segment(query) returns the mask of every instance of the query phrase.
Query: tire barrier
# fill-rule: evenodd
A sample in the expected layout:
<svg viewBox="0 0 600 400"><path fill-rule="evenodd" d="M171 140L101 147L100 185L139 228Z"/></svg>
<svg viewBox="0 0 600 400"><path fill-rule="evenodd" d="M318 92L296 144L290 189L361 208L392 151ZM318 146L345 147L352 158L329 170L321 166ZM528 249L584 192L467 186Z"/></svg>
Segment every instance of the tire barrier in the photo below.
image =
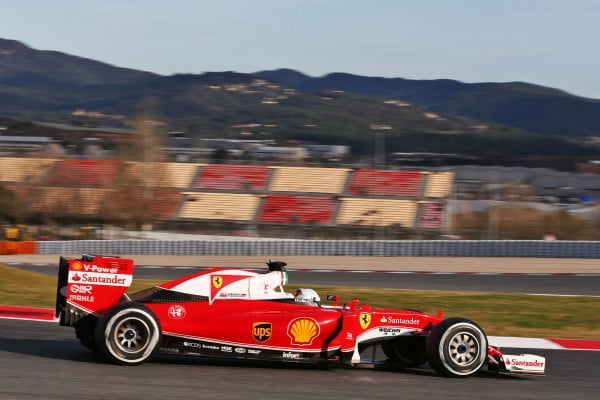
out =
<svg viewBox="0 0 600 400"><path fill-rule="evenodd" d="M258 255L262 256L285 255L328 256L412 256L483 257L529 257L552 258L600 258L600 241L538 241L534 240L480 241L442 240L421 241L413 240L402 241L390 240L250 240L237 241L201 240L166 241L161 240L78 240L74 241L59 241L37 242L37 254L77 254L86 253L106 255L134 254L147 255L155 254L188 255Z"/></svg>

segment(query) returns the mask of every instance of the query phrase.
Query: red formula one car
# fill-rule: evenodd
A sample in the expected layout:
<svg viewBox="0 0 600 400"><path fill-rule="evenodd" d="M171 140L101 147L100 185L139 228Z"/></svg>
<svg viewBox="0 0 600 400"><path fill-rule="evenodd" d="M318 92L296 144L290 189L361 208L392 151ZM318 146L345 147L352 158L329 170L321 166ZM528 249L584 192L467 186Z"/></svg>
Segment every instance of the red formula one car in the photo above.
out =
<svg viewBox="0 0 600 400"><path fill-rule="evenodd" d="M475 322L462 318L441 319L441 311L435 316L411 310L377 309L356 300L339 306L337 296L327 296L333 305L323 305L317 293L310 289L298 289L294 294L285 292L283 286L289 281L284 262L268 262L268 270L258 272L249 270L216 268L203 271L132 294L126 293L133 279L133 260L111 257L83 255L81 259L60 259L57 293L56 313L61 325L74 327L77 336L83 345L115 363L130 365L142 364L155 353L283 362L359 364L367 346L380 346L389 363L401 367L417 366L427 362L438 374L453 377L466 377L474 374L487 364L489 369L504 373L544 374L545 358L531 355L503 355L499 349L488 345L486 334Z"/></svg>

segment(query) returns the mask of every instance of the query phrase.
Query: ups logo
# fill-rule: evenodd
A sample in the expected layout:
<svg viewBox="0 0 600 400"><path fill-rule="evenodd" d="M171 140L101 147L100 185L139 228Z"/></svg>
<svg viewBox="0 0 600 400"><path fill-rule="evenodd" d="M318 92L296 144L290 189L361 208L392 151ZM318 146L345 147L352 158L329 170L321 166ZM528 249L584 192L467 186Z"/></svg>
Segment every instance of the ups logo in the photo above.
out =
<svg viewBox="0 0 600 400"><path fill-rule="evenodd" d="M272 328L272 324L268 322L257 322L253 324L252 334L253 338L259 342L265 342L271 338Z"/></svg>

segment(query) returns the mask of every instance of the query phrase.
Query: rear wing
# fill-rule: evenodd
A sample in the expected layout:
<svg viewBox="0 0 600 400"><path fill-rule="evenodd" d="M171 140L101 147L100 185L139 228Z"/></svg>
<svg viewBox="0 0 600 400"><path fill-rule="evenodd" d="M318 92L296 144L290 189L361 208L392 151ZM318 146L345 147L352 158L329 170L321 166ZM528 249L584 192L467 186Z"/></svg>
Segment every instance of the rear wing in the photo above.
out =
<svg viewBox="0 0 600 400"><path fill-rule="evenodd" d="M133 260L110 256L97 256L84 254L80 259L70 259L60 256L57 286L56 305L55 316L58 317L61 325L71 326L85 316L91 314L98 316L118 302L126 298L126 292L132 283L134 266Z"/></svg>

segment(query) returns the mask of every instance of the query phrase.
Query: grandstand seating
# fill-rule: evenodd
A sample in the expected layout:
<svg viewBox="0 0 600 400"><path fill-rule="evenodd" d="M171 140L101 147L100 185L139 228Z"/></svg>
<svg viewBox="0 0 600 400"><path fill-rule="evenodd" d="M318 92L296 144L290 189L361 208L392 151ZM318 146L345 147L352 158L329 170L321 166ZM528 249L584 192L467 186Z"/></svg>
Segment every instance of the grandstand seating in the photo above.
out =
<svg viewBox="0 0 600 400"><path fill-rule="evenodd" d="M123 185L138 186L157 187L186 189L189 188L198 168L202 164L188 163L169 163L165 162L153 163L127 162L127 164L122 181Z"/></svg>
<svg viewBox="0 0 600 400"><path fill-rule="evenodd" d="M273 167L273 175L268 189L272 192L293 192L338 194L342 192L346 179L349 170L341 168L320 168L298 167Z"/></svg>
<svg viewBox="0 0 600 400"><path fill-rule="evenodd" d="M256 212L260 199L259 195L247 194L215 193L196 192L189 192L184 194L186 198L180 209L178 217L182 218L239 221L252 221Z"/></svg>
<svg viewBox="0 0 600 400"><path fill-rule="evenodd" d="M239 165L209 164L202 167L198 178L193 186L196 189L209 189L228 190L251 191L260 191L264 190L270 168L265 166Z"/></svg>
<svg viewBox="0 0 600 400"><path fill-rule="evenodd" d="M443 220L444 212L444 202L430 202L426 201L421 203L419 209L419 216L417 226L418 228L431 229L437 229L441 228Z"/></svg>
<svg viewBox="0 0 600 400"><path fill-rule="evenodd" d="M53 185L92 186L104 187L114 185L122 164L122 163L112 160L89 160L65 159L57 162L48 180L48 184Z"/></svg>
<svg viewBox="0 0 600 400"><path fill-rule="evenodd" d="M414 227L417 205L416 201L408 200L374 199L357 198L342 198L340 209L338 213L337 220L337 225L355 225L378 226L386 226L399 224L403 227L410 228Z"/></svg>
<svg viewBox="0 0 600 400"><path fill-rule="evenodd" d="M66 160L0 157L0 183L15 192L25 207L37 215L44 214L52 218L64 216L70 218L79 216L119 221L136 221L182 219L253 222L268 224L281 223L287 224L359 226L386 226L397 225L405 228L442 229L446 199L453 187L454 173L445 171L387 170L267 166L218 164L121 162L112 160ZM347 185L347 195L340 197Z"/></svg>
<svg viewBox="0 0 600 400"><path fill-rule="evenodd" d="M85 188L53 187L40 187L36 192L36 197L32 207L33 210L44 214L52 214L74 216L80 215L93 216L100 216L100 211L106 196L116 191L109 189Z"/></svg>
<svg viewBox="0 0 600 400"><path fill-rule="evenodd" d="M20 201L26 200L28 196L32 189L32 187L31 186L9 185L4 186L9 190L15 193L15 194Z"/></svg>
<svg viewBox="0 0 600 400"><path fill-rule="evenodd" d="M291 223L314 224L328 224L332 218L335 206L336 199L329 197L296 196L274 195L270 195L266 197L259 218L259 222Z"/></svg>
<svg viewBox="0 0 600 400"><path fill-rule="evenodd" d="M178 191L151 190L145 191L141 189L121 189L111 195L110 201L107 201L103 210L109 217L114 216L115 218L140 217L151 217L165 220L174 218L177 208L183 197Z"/></svg>
<svg viewBox="0 0 600 400"><path fill-rule="evenodd" d="M425 191L425 197L438 198L443 198L448 196L452 189L454 174L453 172L430 172L428 174L426 186Z"/></svg>
<svg viewBox="0 0 600 400"><path fill-rule="evenodd" d="M37 184L41 183L47 174L50 167L55 161L54 159L31 158L0 157L0 182L28 183Z"/></svg>
<svg viewBox="0 0 600 400"><path fill-rule="evenodd" d="M368 196L373 195L398 196L406 196L415 197L420 195L423 175L421 171L393 170L384 170L358 169L351 174L351 180L348 189L348 194Z"/></svg>

